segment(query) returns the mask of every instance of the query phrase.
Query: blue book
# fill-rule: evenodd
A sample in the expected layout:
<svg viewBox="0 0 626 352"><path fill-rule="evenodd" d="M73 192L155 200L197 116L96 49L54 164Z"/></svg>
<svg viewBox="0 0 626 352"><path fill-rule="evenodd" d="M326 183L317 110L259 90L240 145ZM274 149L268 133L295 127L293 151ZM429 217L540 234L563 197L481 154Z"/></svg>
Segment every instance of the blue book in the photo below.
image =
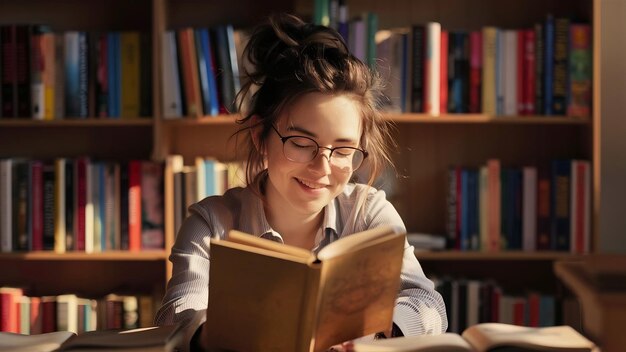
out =
<svg viewBox="0 0 626 352"><path fill-rule="evenodd" d="M212 50L212 44L208 29L204 28L199 30L201 41L201 49L205 60L207 84L208 84L208 105L204 105L204 111L210 115L217 115L219 112L219 105L217 91L217 87L214 69L216 65L213 63Z"/></svg>
<svg viewBox="0 0 626 352"><path fill-rule="evenodd" d="M120 68L119 41L119 32L112 32L107 35L108 49L108 63L107 67L108 71L108 82L109 86L108 105L109 109L108 116L111 118L119 118L120 116L119 106L120 92L121 89L119 75Z"/></svg>
<svg viewBox="0 0 626 352"><path fill-rule="evenodd" d="M469 248L467 249L476 250L480 249L479 220L479 203L478 199L479 187L479 181L478 183L479 174L478 170L468 170L468 212Z"/></svg>
<svg viewBox="0 0 626 352"><path fill-rule="evenodd" d="M511 220L510 228L509 249L518 250L522 250L522 214L523 210L522 206L523 196L522 190L523 185L522 172L520 169L510 169L509 184L511 196L510 213L510 222Z"/></svg>
<svg viewBox="0 0 626 352"><path fill-rule="evenodd" d="M64 61L65 75L65 105L66 109L65 114L66 117L80 117L80 112L79 97L80 91L79 54L79 33L74 31L64 33L65 53Z"/></svg>

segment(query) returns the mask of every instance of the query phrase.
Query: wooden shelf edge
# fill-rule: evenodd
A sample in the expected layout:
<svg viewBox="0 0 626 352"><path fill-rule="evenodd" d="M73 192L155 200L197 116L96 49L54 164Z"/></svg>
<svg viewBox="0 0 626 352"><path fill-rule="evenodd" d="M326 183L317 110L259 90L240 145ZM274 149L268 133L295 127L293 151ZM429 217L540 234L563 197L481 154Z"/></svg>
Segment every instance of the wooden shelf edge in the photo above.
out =
<svg viewBox="0 0 626 352"><path fill-rule="evenodd" d="M569 260L579 260L585 257L585 255L562 252L547 251L543 252L510 251L492 252L468 251L428 251L416 250L415 254L418 260L427 261L453 261L457 260L461 261L546 261Z"/></svg>
<svg viewBox="0 0 626 352"><path fill-rule="evenodd" d="M0 253L0 262L4 260L48 261L165 261L168 257L169 253L165 251L153 250L155 251L142 251L138 252L122 251L111 251L96 253L74 252L58 253L47 251L41 251L18 253Z"/></svg>
<svg viewBox="0 0 626 352"><path fill-rule="evenodd" d="M461 123L484 124L516 124L557 125L584 125L591 124L591 118L581 119L562 116L496 116L484 114L445 114L438 116L433 116L428 114L414 113L385 113L384 116L387 120L400 124L408 123L427 124L457 124ZM191 117L187 117L163 119L162 123L167 126L192 126L222 124L235 124L235 121L241 117L237 114L231 114L229 115L205 116L197 118Z"/></svg>

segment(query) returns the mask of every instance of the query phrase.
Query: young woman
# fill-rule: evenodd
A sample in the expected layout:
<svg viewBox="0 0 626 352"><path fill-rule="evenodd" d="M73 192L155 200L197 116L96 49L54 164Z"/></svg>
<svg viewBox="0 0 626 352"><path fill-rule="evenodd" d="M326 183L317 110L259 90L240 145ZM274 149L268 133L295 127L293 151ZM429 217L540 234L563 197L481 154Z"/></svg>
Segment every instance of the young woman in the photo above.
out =
<svg viewBox="0 0 626 352"><path fill-rule="evenodd" d="M325 27L306 24L294 16L283 15L270 18L270 23L259 27L252 35L244 53L252 68L251 72L244 72L247 78L239 97L247 98L241 122L245 127L240 131L248 139L247 187L230 189L223 196L209 197L190 207L191 215L184 221L171 252L173 271L162 306L156 316L156 324L171 324L195 317L198 325L202 322L207 306L209 278L209 238L214 237L224 238L232 228L271 240L316 251L338 238L381 225L392 225L405 229L404 224L394 208L385 198L385 193L370 187L389 161L387 124L378 110L381 86L377 75L351 54L338 33ZM394 335L439 334L448 329L444 303L431 281L427 279L414 255L412 246L405 245L400 289L394 314ZM369 174L366 185L354 182L355 171L363 166Z"/></svg>

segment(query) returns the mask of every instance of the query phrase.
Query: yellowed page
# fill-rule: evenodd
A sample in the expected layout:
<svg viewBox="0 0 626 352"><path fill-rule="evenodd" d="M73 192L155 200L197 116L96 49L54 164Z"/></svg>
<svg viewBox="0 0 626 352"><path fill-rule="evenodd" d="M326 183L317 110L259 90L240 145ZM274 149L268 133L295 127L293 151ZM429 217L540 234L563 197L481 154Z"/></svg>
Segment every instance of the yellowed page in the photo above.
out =
<svg viewBox="0 0 626 352"><path fill-rule="evenodd" d="M234 244L227 241L216 241L211 244L211 255L209 295L207 314L207 336L212 348L241 351L303 351L303 344L298 334L306 334L306 327L300 328L301 319L313 320L315 317L306 317L302 311L303 307L308 307L307 300L312 298L307 293L315 290L316 267L310 268L307 263L290 260L288 255L267 256L270 251L263 249L253 252L235 249L241 244ZM310 340L310 334L303 339Z"/></svg>
<svg viewBox="0 0 626 352"><path fill-rule="evenodd" d="M322 351L335 344L365 335L388 330L391 326L393 312L400 282L400 276L405 239L405 234L396 234L383 238L376 237L366 245L359 245L360 249L348 251L342 255L334 255L322 261L318 323L315 334L315 351ZM363 234L354 234L355 237Z"/></svg>
<svg viewBox="0 0 626 352"><path fill-rule="evenodd" d="M416 336L392 338L367 341L354 341L354 352L447 352L473 352L472 348L460 335L453 333L445 333L437 335L420 335Z"/></svg>
<svg viewBox="0 0 626 352"><path fill-rule="evenodd" d="M297 247L279 243L255 236L251 235L235 230L231 230L226 241L245 245L274 252L286 254L292 257L304 258L306 261L311 262L315 260L314 254L310 251Z"/></svg>
<svg viewBox="0 0 626 352"><path fill-rule="evenodd" d="M538 328L527 327L498 323L482 323L470 327L465 330L462 335L477 351L485 351L498 346L514 346L528 349L532 351L554 351L583 352L592 351L594 344L571 327L567 326L558 326Z"/></svg>

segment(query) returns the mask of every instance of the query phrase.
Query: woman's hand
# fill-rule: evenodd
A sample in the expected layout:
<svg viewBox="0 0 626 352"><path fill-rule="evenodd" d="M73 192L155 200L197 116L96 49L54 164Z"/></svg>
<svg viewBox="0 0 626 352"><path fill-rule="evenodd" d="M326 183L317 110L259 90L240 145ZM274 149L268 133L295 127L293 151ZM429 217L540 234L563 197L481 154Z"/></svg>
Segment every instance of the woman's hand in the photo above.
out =
<svg viewBox="0 0 626 352"><path fill-rule="evenodd" d="M341 344L335 345L331 347L328 351L329 352L353 352L354 350L354 345L353 341L348 341Z"/></svg>

